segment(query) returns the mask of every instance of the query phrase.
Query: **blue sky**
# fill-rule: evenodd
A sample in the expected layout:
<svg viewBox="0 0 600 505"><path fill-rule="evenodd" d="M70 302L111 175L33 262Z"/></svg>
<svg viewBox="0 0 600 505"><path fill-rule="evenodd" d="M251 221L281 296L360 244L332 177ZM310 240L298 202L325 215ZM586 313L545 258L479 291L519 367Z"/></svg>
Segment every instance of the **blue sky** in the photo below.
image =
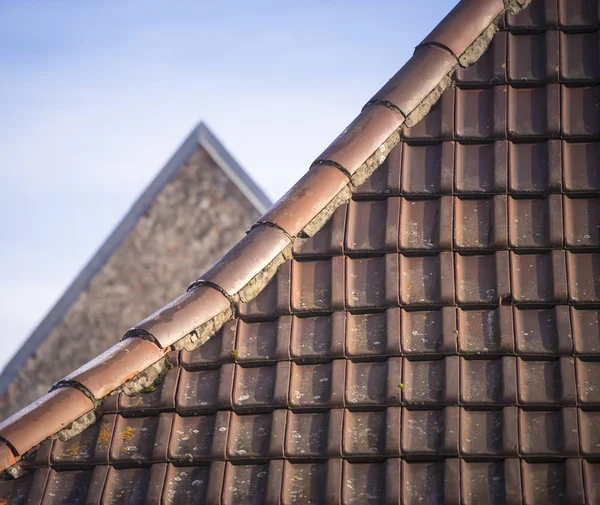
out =
<svg viewBox="0 0 600 505"><path fill-rule="evenodd" d="M5 352L0 356L1 368L30 333L197 122L203 120L274 201L287 190L309 166L311 161L343 130L369 98L404 64L420 41L454 5L457 0L383 1L326 0L205 2L137 0L99 2L47 0L34 1L0 2L0 173L2 230L0 241L0 337Z"/></svg>

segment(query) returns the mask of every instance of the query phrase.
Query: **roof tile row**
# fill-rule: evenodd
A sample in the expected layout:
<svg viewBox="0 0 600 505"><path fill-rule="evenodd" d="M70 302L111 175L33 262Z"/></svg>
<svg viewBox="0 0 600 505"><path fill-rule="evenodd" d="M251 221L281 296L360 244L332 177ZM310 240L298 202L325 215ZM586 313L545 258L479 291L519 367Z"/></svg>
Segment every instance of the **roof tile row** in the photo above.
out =
<svg viewBox="0 0 600 505"><path fill-rule="evenodd" d="M491 406L512 405L550 407L563 405L592 407L600 401L600 394L593 386L600 378L600 366L596 354L577 358L547 354L551 346L571 344L568 334L558 344L538 338L530 342L523 339L525 351L522 358L500 353L515 352L509 343L501 350L495 342L488 342L484 351L492 355L484 357L478 349L473 354L460 357L452 354L456 352L452 334L431 343L417 334L406 340L415 346L402 359L395 348L383 362L381 355L374 356L380 361L363 361L373 358L374 349L382 347L379 341L359 342L356 361L337 359L330 361L280 361L274 364L261 361L259 366L250 361L251 367L227 363L216 369L170 369L162 382L150 392L135 396L119 395L112 408L104 404L103 413L117 412L127 416L156 415L159 411L175 410L185 415L214 412L218 409L234 409L239 412L262 411L286 407L297 410L319 410L346 406L363 408L390 405L438 405ZM474 316L483 320L486 315L477 311ZM468 352L473 352L473 342L469 342ZM537 313L539 319L545 314ZM441 352L447 352L442 359Z"/></svg>
<svg viewBox="0 0 600 505"><path fill-rule="evenodd" d="M492 197L455 199L448 195L437 198L418 199L401 197L372 200L352 200L348 206L344 233L337 234L337 243L323 242L321 249L305 247L294 255L299 258L314 256L326 256L343 252L348 255L380 252L418 252L452 250L509 249L546 249L562 247L573 250L600 247L600 198L573 198L556 194L545 197L528 198L498 195ZM476 215L480 225L473 228L471 218ZM584 221L580 216L588 216Z"/></svg>
<svg viewBox="0 0 600 505"><path fill-rule="evenodd" d="M549 252L523 253L504 251L489 251L485 254L462 254L449 251L438 252L434 249L430 254L415 256L406 252L400 254L374 250L369 257L348 257L336 256L327 259L291 261L291 275L286 279L291 287L290 312L296 314L310 314L318 312L330 312L343 309L354 310L380 309L400 305L413 308L454 304L482 306L512 302L524 308L534 305L575 304L600 304L600 254L553 250ZM267 311L251 311L247 309L241 315L269 315ZM268 287L258 298L268 297L273 295ZM280 272L273 289L277 288L284 273ZM528 248L541 245L525 241ZM291 313L280 306L284 310L274 313Z"/></svg>
<svg viewBox="0 0 600 505"><path fill-rule="evenodd" d="M468 458L503 458L519 456L526 458L552 458L575 457L596 458L600 456L600 437L596 428L600 419L600 413L569 407L556 410L525 410L510 406L486 410L472 410L454 406L432 409L415 409L391 407L375 411L356 411L335 408L327 411L304 413L280 409L267 413L241 415L227 411L220 411L215 414L195 416L182 416L172 413L163 413L158 416L129 418L118 415L105 415L101 424L66 442L57 440L45 455L46 460L28 461L28 469L49 465L60 470L108 464L122 466L149 463L170 462L181 465L202 464L216 460L228 460L236 462L288 458L296 461L343 457L353 460L369 460L402 456L409 459L460 456Z"/></svg>
<svg viewBox="0 0 600 505"><path fill-rule="evenodd" d="M557 140L529 143L521 143L500 140L492 142L469 144L447 141L426 145L410 145L402 142L392 152L386 161L364 185L353 189L356 198L378 197L401 194L412 198L438 195L483 196L495 193L508 193L515 196L542 195L564 191L571 196L591 196L600 189L600 175L595 167L600 156L600 142L574 143Z"/></svg>
<svg viewBox="0 0 600 505"><path fill-rule="evenodd" d="M519 34L502 32L495 36L488 51L472 66L465 68L458 68L455 75L456 83L460 88L487 87L491 85L508 83L517 86L530 86L544 83L561 82L567 84L584 83L598 80L600 76L600 46L598 41L599 31L584 33L569 33L556 30L550 30L542 32Z"/></svg>
<svg viewBox="0 0 600 505"><path fill-rule="evenodd" d="M153 504L202 503L209 505L228 505L240 502L290 505L299 503L312 504L352 505L361 503L402 504L410 505L426 499L438 503L474 505L478 503L533 504L558 502L573 503L596 503L599 497L596 484L600 471L600 464L571 458L553 462L520 461L516 458L479 462L449 458L439 461L404 461L393 458L383 462L352 462L336 459L320 462L294 462L273 460L267 463L244 465L216 461L209 465L190 467L156 463L150 467L119 469L101 465L92 470L57 471L46 468L40 469L21 480L21 487L12 489L11 500L52 505L61 503L131 505Z"/></svg>

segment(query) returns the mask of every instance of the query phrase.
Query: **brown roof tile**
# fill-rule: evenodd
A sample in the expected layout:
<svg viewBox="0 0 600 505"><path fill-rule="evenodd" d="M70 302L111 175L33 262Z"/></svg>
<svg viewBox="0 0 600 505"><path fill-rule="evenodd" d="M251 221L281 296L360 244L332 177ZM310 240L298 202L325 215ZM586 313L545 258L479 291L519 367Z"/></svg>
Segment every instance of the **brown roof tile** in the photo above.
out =
<svg viewBox="0 0 600 505"><path fill-rule="evenodd" d="M325 260L303 261L292 260L291 305L293 312L302 313L321 311L328 312L344 308L344 257L336 256Z"/></svg>
<svg viewBox="0 0 600 505"><path fill-rule="evenodd" d="M515 249L561 248L563 243L563 230L562 195L553 194L545 198L519 199L508 197L509 241L511 248Z"/></svg>
<svg viewBox="0 0 600 505"><path fill-rule="evenodd" d="M568 0L559 0L559 27L564 30L587 29L598 28L600 24L600 7L596 0L580 0L575 2Z"/></svg>
<svg viewBox="0 0 600 505"><path fill-rule="evenodd" d="M516 14L507 14L507 27L511 30L521 31L526 30L546 30L558 27L558 0L534 0L529 7Z"/></svg>
<svg viewBox="0 0 600 505"><path fill-rule="evenodd" d="M547 355L552 356L572 354L573 347L569 308L563 305L545 309L514 309L515 341L517 352L522 355Z"/></svg>
<svg viewBox="0 0 600 505"><path fill-rule="evenodd" d="M237 352L237 361L241 363L262 363L266 364L277 361L290 360L290 341L292 322L292 316L283 316L274 321L264 321L250 322L238 321L236 344L235 348Z"/></svg>
<svg viewBox="0 0 600 505"><path fill-rule="evenodd" d="M344 406L344 396L347 362L343 359L336 359L327 363L315 364L297 364L292 362L289 389L289 406L293 409L308 409L315 410L321 408L334 408Z"/></svg>
<svg viewBox="0 0 600 505"><path fill-rule="evenodd" d="M344 461L343 466L342 491L342 504L379 503L388 505L399 503L400 493L400 459L388 459L383 462L364 463Z"/></svg>
<svg viewBox="0 0 600 505"><path fill-rule="evenodd" d="M173 419L172 430L169 442L167 460L182 464L198 463L203 461L220 460L225 458L227 434L231 415L229 411L220 411L215 414L196 416L180 416L176 414Z"/></svg>
<svg viewBox="0 0 600 505"><path fill-rule="evenodd" d="M404 360L403 382L404 386L401 390L405 404L409 406L421 406L428 405L435 406L454 405L458 402L459 384L459 358L455 356L448 356L441 359L424 361L412 361L408 359Z"/></svg>
<svg viewBox="0 0 600 505"><path fill-rule="evenodd" d="M439 47L431 46L417 48L413 56L384 86L370 101L375 103L382 102L391 104L405 116L408 116L447 75L456 65L456 59L447 51Z"/></svg>
<svg viewBox="0 0 600 505"><path fill-rule="evenodd" d="M578 355L592 355L600 353L600 311L596 310L582 308L578 309L571 307L571 317L573 328L573 338L575 353Z"/></svg>
<svg viewBox="0 0 600 505"><path fill-rule="evenodd" d="M576 402L574 363L572 358L564 357L551 361L526 361L521 359L517 359L517 371L519 378L519 404L526 406L572 405Z"/></svg>
<svg viewBox="0 0 600 505"><path fill-rule="evenodd" d="M232 393L234 374L235 368L233 364L226 364L215 370L204 370L193 372L182 370L178 386L176 401L176 407L178 412L190 414L213 412L220 408L231 408L232 404Z"/></svg>
<svg viewBox="0 0 600 505"><path fill-rule="evenodd" d="M338 311L328 315L301 318L294 316L292 319L290 353L291 357L296 361L328 359L344 357L346 324L346 313Z"/></svg>
<svg viewBox="0 0 600 505"><path fill-rule="evenodd" d="M398 305L398 285L397 281L398 273L398 254L386 254L388 255L365 258L346 258L346 305L349 309L364 310Z"/></svg>
<svg viewBox="0 0 600 505"><path fill-rule="evenodd" d="M507 100L507 86L495 86L487 89L458 89L456 103L456 137L461 140L472 140L495 139L505 137Z"/></svg>
<svg viewBox="0 0 600 505"><path fill-rule="evenodd" d="M347 367L345 402L349 407L365 407L370 405L386 406L400 405L402 389L399 385L402 377L402 359L398 357L391 357L384 361L376 362L348 362Z"/></svg>
<svg viewBox="0 0 600 505"><path fill-rule="evenodd" d="M460 409L460 422L461 444L460 451L462 455L473 457L514 457L518 455L518 409L514 407L504 407L499 410L484 411Z"/></svg>
<svg viewBox="0 0 600 505"><path fill-rule="evenodd" d="M458 484L459 462L458 458L445 458L438 461L402 461L402 490L406 505L416 505L426 500L436 503L460 504L460 489Z"/></svg>
<svg viewBox="0 0 600 505"><path fill-rule="evenodd" d="M297 238L294 242L293 253L294 257L300 258L305 257L329 257L333 255L339 255L343 253L344 239L344 230L346 219L348 204L344 203L337 208L333 213L331 218L319 232L311 237L305 238Z"/></svg>
<svg viewBox="0 0 600 505"><path fill-rule="evenodd" d="M456 352L456 337L457 333L456 322L456 309L452 307L444 307L440 309L424 311L402 311L401 349L404 355L411 357L452 354Z"/></svg>
<svg viewBox="0 0 600 505"><path fill-rule="evenodd" d="M97 400L101 399L164 357L164 351L148 340L132 336L116 344L92 361L67 376L57 383L54 387L60 387L74 383L80 384Z"/></svg>
<svg viewBox="0 0 600 505"><path fill-rule="evenodd" d="M459 420L460 408L452 406L437 410L417 410L403 409L402 436L402 455L415 457L432 456L458 456ZM423 426L428 426L427 430L423 430Z"/></svg>
<svg viewBox="0 0 600 505"><path fill-rule="evenodd" d="M515 85L554 82L558 80L559 72L559 30L549 30L541 33L508 34L508 64L507 73L508 81Z"/></svg>
<svg viewBox="0 0 600 505"><path fill-rule="evenodd" d="M466 461L461 461L461 492L465 505L474 505L480 503L504 503L514 505L522 503L521 486L521 471L519 459L514 458L506 459L488 462Z"/></svg>
<svg viewBox="0 0 600 505"><path fill-rule="evenodd" d="M307 504L326 503L333 505L340 505L341 501L340 493L342 478L342 459L330 459L325 461L306 463L292 463L285 460L283 479L285 483L293 482L294 486L283 485L281 500L282 505L291 505L302 502Z"/></svg>
<svg viewBox="0 0 600 505"><path fill-rule="evenodd" d="M475 39L494 22L495 18L503 12L505 6L503 0L465 0L458 3L443 21L437 25L434 29L424 40L421 44L438 44L450 50L453 55L460 57L472 44Z"/></svg>
<svg viewBox="0 0 600 505"><path fill-rule="evenodd" d="M78 390L70 387L66 387L51 392L37 401L0 424L0 436L12 446L18 455L22 455L47 438L53 436L73 422L94 408L94 404L85 394Z"/></svg>
<svg viewBox="0 0 600 505"><path fill-rule="evenodd" d="M259 222L266 221L274 224L283 229L291 236L297 236L314 217L322 211L348 184L348 177L338 169L329 165L323 164L314 166L265 214L260 218Z"/></svg>
<svg viewBox="0 0 600 505"><path fill-rule="evenodd" d="M472 251L477 250L506 249L508 236L507 217L507 199L505 195L496 195L491 198L463 199L454 199L455 208L454 217L454 246L457 250ZM477 217L477 226L473 226L472 218Z"/></svg>
<svg viewBox="0 0 600 505"><path fill-rule="evenodd" d="M235 347L237 320L226 322L223 327L204 344L193 350L182 350L179 355L180 361L182 368L192 371L201 369L216 368L223 364L233 362L232 353Z"/></svg>
<svg viewBox="0 0 600 505"><path fill-rule="evenodd" d="M402 198L400 217L397 224L400 229L395 231L399 236L400 252L416 252L449 250L452 244L453 198L448 195L433 199L413 200Z"/></svg>
<svg viewBox="0 0 600 505"><path fill-rule="evenodd" d="M407 195L452 194L453 182L454 142L444 142L430 145L403 145L402 162L403 166L401 191Z"/></svg>
<svg viewBox="0 0 600 505"><path fill-rule="evenodd" d="M67 441L57 440L52 447L51 460L52 465L58 467L62 466L95 465L105 465L109 463L109 450L113 436L116 419L117 416L113 414L103 415L99 421L86 430Z"/></svg>
<svg viewBox="0 0 600 505"><path fill-rule="evenodd" d="M199 280L209 282L217 286L230 296L236 295L245 287L269 265L277 259L292 244L290 239L283 230L264 224L253 229L219 261L199 278Z"/></svg>
<svg viewBox="0 0 600 505"><path fill-rule="evenodd" d="M237 306L239 314L243 317L250 318L259 318L274 317L280 315L286 315L291 313L290 300L290 294L291 272L292 263L289 261L282 264L278 269L274 277L256 297L246 302L239 302Z"/></svg>
<svg viewBox="0 0 600 505"><path fill-rule="evenodd" d="M507 41L507 32L501 32L496 34L491 42L489 47L479 60L469 67L458 67L454 77L458 85L462 87L484 85L491 83L496 84L506 83L507 75L506 63Z"/></svg>
<svg viewBox="0 0 600 505"><path fill-rule="evenodd" d="M305 413L289 411L285 440L285 456L294 459L317 459L342 457L342 437L347 430L342 428L344 424L344 409L331 409L324 412Z"/></svg>
<svg viewBox="0 0 600 505"><path fill-rule="evenodd" d="M504 193L507 187L508 155L508 142L502 140L483 144L456 144L455 179L454 185L456 193L463 195L489 193Z"/></svg>
<svg viewBox="0 0 600 505"><path fill-rule="evenodd" d="M414 256L400 255L399 269L400 273L400 299L402 304L415 307L419 306L442 305L454 302L454 263L453 252L442 252L433 256Z"/></svg>
<svg viewBox="0 0 600 505"><path fill-rule="evenodd" d="M330 161L340 166L349 176L354 175L361 166L373 155L377 156L377 152L382 144L401 126L404 120L402 115L376 103L364 108L357 117L317 159L317 163ZM382 150L380 159L377 164L382 161L386 153Z"/></svg>
<svg viewBox="0 0 600 505"><path fill-rule="evenodd" d="M562 80L569 81L581 81L583 82L600 80L600 48L599 31L587 33L570 33L560 32L560 43L562 48L560 66L560 76Z"/></svg>
<svg viewBox="0 0 600 505"><path fill-rule="evenodd" d="M218 315L227 312L230 308L229 300L220 292L212 287L206 286L197 286L172 302L132 328L131 333L135 334L140 331L149 333L159 343L162 348L167 348Z"/></svg>
<svg viewBox="0 0 600 505"><path fill-rule="evenodd" d="M508 136L515 139L536 137L551 138L559 135L560 125L560 114L559 110L560 100L560 90L558 84L549 84L539 88L531 88L525 89L508 86Z"/></svg>
<svg viewBox="0 0 600 505"><path fill-rule="evenodd" d="M516 359L511 356L504 356L493 359L461 359L460 365L461 369L461 402L467 406L486 406L515 405L517 400L517 376Z"/></svg>
<svg viewBox="0 0 600 505"><path fill-rule="evenodd" d="M581 462L577 459L568 458L560 462L522 462L524 505L531 505L538 503L547 503L553 500L567 500L577 503L584 503Z"/></svg>
<svg viewBox="0 0 600 505"><path fill-rule="evenodd" d="M402 160L402 152L403 144L401 143L393 148L378 169L362 184L358 187L353 189L353 193L359 197L365 197L377 195L385 195L400 194L401 189L400 187L401 179L400 179ZM323 234L322 230L319 234Z"/></svg>
<svg viewBox="0 0 600 505"><path fill-rule="evenodd" d="M562 85L562 133L565 137L580 138L590 136L596 136L600 135L600 85L581 87L573 87Z"/></svg>
<svg viewBox="0 0 600 505"><path fill-rule="evenodd" d="M543 142L529 143L509 143L509 193L514 194L528 194L533 193L542 194L560 192L562 183L561 178L561 140L547 140Z"/></svg>
<svg viewBox="0 0 600 505"><path fill-rule="evenodd" d="M436 139L449 139L453 138L454 124L455 89L449 86L442 94L438 102L434 105L429 113L420 121L410 128L405 124L402 129L402 135L404 139L416 142L423 142Z"/></svg>
<svg viewBox="0 0 600 505"><path fill-rule="evenodd" d="M458 344L461 354L470 355L509 355L513 353L514 345L512 307L504 305L495 308L481 310L465 309L459 309L457 321L458 327Z"/></svg>

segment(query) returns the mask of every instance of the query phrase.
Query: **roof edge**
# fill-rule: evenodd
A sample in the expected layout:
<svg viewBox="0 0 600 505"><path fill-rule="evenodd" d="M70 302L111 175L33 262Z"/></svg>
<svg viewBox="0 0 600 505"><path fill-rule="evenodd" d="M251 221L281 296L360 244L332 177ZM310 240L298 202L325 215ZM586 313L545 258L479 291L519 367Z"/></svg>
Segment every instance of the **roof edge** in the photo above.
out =
<svg viewBox="0 0 600 505"><path fill-rule="evenodd" d="M230 153L212 132L205 122L200 122L194 131L199 144L207 151L217 164L236 185L261 214L264 212L273 204L271 200L233 157Z"/></svg>
<svg viewBox="0 0 600 505"><path fill-rule="evenodd" d="M462 60L472 64L483 54L495 30L494 21L507 10L514 13L529 4L529 0L462 0L417 48L412 58L367 104L357 117L311 166L299 182L256 222L248 234L193 284L184 295L132 328L125 336L125 340L145 340L157 357L182 348L193 349L205 342L228 320L234 317L239 304L256 297L273 277L279 266L289 258L294 241L298 238L311 235L324 226L335 209L351 197L351 186L360 184L370 176L400 139L399 131L403 124L409 127L421 120L438 100L444 90L453 82L451 77ZM112 392L120 390L134 381L139 388L151 368L165 361L161 357L152 367L139 371L148 354L136 352L122 359L118 345L58 383L56 387L70 389L79 386L91 392L90 379L95 383L114 381L113 372L118 368L123 385ZM35 432L38 443L57 434L33 421L22 426L20 431ZM4 439L14 447L10 434L22 415L18 413L0 425L0 443ZM458 41L465 51L458 54L450 47ZM92 391L95 400L99 405L103 398L97 398Z"/></svg>
<svg viewBox="0 0 600 505"><path fill-rule="evenodd" d="M232 181L259 212L264 212L271 204L270 200L225 148L204 122L200 122L192 130L158 173L133 204L122 219L67 288L62 295L5 366L0 375L0 395L4 394L18 375L21 369L51 332L64 317L69 309L126 238L133 230L141 218L150 207L158 195L188 160L199 146L205 149L217 165Z"/></svg>

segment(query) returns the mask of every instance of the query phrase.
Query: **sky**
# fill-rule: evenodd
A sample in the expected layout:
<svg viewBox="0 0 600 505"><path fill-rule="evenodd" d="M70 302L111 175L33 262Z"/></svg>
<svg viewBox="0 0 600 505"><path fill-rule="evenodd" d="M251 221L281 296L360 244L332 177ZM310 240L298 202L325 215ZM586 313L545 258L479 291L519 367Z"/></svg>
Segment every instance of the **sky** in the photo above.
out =
<svg viewBox="0 0 600 505"><path fill-rule="evenodd" d="M415 47L455 4L457 0L381 0L175 1L136 0L95 2L71 0L0 1L0 211L2 230L0 234L0 368L11 358L195 125L203 120L273 201L288 190L329 143L348 125L372 95L408 60Z"/></svg>

